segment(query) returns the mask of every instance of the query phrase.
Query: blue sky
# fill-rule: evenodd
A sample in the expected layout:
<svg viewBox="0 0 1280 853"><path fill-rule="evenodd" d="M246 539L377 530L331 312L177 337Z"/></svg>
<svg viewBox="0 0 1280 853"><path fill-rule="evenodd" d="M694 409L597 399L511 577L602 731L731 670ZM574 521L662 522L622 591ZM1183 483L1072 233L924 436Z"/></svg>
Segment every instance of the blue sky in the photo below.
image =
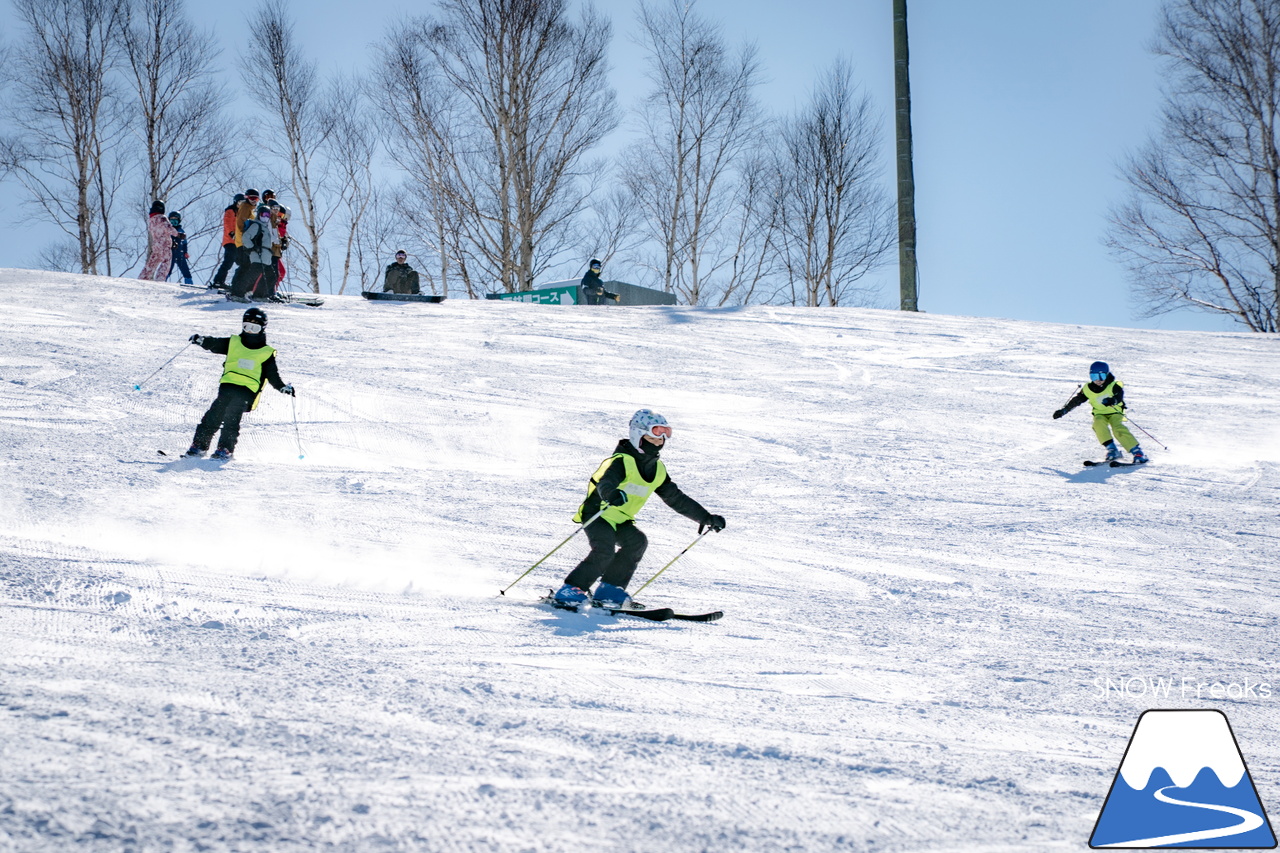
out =
<svg viewBox="0 0 1280 853"><path fill-rule="evenodd" d="M1157 0L1082 0L1069 4L998 2L994 0L909 0L915 165L922 311L1100 325L1188 329L1232 329L1236 326L1202 313L1182 312L1150 320L1138 320L1122 270L1102 244L1108 210L1125 196L1118 165L1156 130L1160 105L1159 62L1149 52L1160 4ZM784 113L802 101L819 73L839 55L846 56L883 113L885 181L892 185L893 62L891 0L780 3L761 0L698 0L701 13L720 22L730 42L756 41L768 80L759 93L767 108ZM431 5L382 0L350 2L295 2L300 36L327 70L360 71L392 20L430 10ZM622 106L629 107L643 94L642 55L631 41L635 5L629 1L597 4L613 20L612 79ZM10 184L1 194L0 266L28 266L41 238L23 223ZM198 24L215 28L227 65L239 53L250 3L187 4ZM886 305L897 306L897 266L879 274ZM610 149L625 144L625 127L606 143Z"/></svg>

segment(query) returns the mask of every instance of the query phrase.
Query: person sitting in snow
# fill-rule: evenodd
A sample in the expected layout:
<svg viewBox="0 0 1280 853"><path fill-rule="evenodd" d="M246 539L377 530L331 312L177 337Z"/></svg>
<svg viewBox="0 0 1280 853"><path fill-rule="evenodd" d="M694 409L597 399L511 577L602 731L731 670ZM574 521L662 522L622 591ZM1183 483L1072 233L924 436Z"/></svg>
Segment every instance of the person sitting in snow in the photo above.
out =
<svg viewBox="0 0 1280 853"><path fill-rule="evenodd" d="M231 459L236 447L243 415L256 407L265 380L280 392L294 396L293 385L284 383L279 375L274 349L266 344L265 329L268 315L259 307L250 307L242 315L242 333L229 337L210 337L193 334L189 340L208 351L226 356L218 393L196 429L192 444L185 456L202 456L208 449L215 433L220 432L218 448L211 457L223 460Z"/></svg>
<svg viewBox="0 0 1280 853"><path fill-rule="evenodd" d="M1126 451L1130 452L1134 463L1147 463L1148 458L1131 432L1124 424L1124 391L1122 383L1113 376L1107 363L1098 361L1090 366L1090 379L1064 406L1053 413L1053 418L1058 419L1086 401L1090 403L1093 414L1093 429L1100 443L1107 449L1106 461L1118 461L1123 454L1116 443L1117 439Z"/></svg>
<svg viewBox="0 0 1280 853"><path fill-rule="evenodd" d="M647 537L635 525L634 519L651 494L656 494L673 510L698 523L700 535L706 528L718 532L725 528L725 518L708 512L696 501L684 494L670 477L659 455L673 431L665 418L647 409L634 413L629 425L630 438L620 440L613 454L604 460L589 480L587 496L574 518L577 523L587 522L585 530L591 551L566 577L562 586L553 596L553 602L576 608L590 598L595 606L613 609L643 609L625 591L647 547ZM594 593L587 592L598 580Z"/></svg>
<svg viewBox="0 0 1280 853"><path fill-rule="evenodd" d="M398 250L395 254L395 261L385 268L383 292L401 294L420 294L420 281L418 272L407 263L407 253L403 250Z"/></svg>

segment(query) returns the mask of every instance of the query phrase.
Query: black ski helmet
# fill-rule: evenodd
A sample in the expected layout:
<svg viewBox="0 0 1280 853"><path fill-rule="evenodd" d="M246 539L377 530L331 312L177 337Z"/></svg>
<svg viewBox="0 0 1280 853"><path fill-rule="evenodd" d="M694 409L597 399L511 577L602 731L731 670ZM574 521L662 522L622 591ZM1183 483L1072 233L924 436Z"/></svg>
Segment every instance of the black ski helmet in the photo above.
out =
<svg viewBox="0 0 1280 853"><path fill-rule="evenodd" d="M244 313L242 317L242 323L254 323L260 326L265 330L268 321L266 313L261 308L255 307L250 307Z"/></svg>
<svg viewBox="0 0 1280 853"><path fill-rule="evenodd" d="M594 269L598 267L602 267L602 262L598 259L594 258L589 261L589 268Z"/></svg>
<svg viewBox="0 0 1280 853"><path fill-rule="evenodd" d="M1107 363L1100 361L1096 361L1090 365L1089 371L1091 379L1095 381L1102 381L1111 372Z"/></svg>

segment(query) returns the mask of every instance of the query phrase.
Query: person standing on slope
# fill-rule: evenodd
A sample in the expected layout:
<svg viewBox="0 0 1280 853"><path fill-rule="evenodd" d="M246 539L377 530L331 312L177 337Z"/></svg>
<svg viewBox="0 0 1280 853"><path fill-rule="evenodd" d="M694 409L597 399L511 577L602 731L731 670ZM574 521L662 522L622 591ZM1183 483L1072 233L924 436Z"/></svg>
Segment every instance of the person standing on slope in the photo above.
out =
<svg viewBox="0 0 1280 853"><path fill-rule="evenodd" d="M243 194L237 193L228 207L224 209L222 231L222 246L223 256L220 264L217 268L208 287L211 289L225 287L226 277L235 262L237 255L236 235L237 231L237 210L239 206L246 198Z"/></svg>
<svg viewBox="0 0 1280 853"><path fill-rule="evenodd" d="M139 276L139 280L152 280L159 281L167 278L172 260L173 238L178 234L166 217L164 201L156 200L151 207L147 225L147 257Z"/></svg>
<svg viewBox="0 0 1280 853"><path fill-rule="evenodd" d="M202 456L208 449L215 433L221 431L218 446L212 458L226 460L231 458L237 444L241 421L244 414L256 407L265 380L280 392L294 396L293 386L282 381L279 374L274 349L266 344L265 329L268 317L260 308L250 307L242 315L242 333L229 337L209 337L193 334L190 341L211 352L225 355L224 367L217 396L201 420L186 456Z"/></svg>
<svg viewBox="0 0 1280 853"><path fill-rule="evenodd" d="M1135 463L1147 463L1148 458L1131 432L1124 424L1124 391L1122 383L1113 376L1107 363L1098 361L1090 365L1090 379L1064 406L1053 413L1053 419L1058 419L1086 401L1090 403L1093 414L1093 429L1099 441L1107 450L1106 461L1118 461L1123 454L1116 442L1120 442L1124 449L1130 452Z"/></svg>
<svg viewBox="0 0 1280 853"><path fill-rule="evenodd" d="M620 440L613 454L604 460L589 480L587 496L574 518L578 524L589 520L600 511L600 517L586 525L585 532L590 544L590 552L566 577L562 586L552 597L555 603L577 606L591 598L594 605L611 609L642 609L625 591L647 547L647 537L635 525L634 519L651 494L656 494L673 510L698 523L700 533L706 528L719 532L725 528L725 519L706 510L696 501L684 494L670 478L659 454L673 432L665 417L646 409L634 413L629 425L630 438ZM587 591L600 580L593 594Z"/></svg>
<svg viewBox="0 0 1280 853"><path fill-rule="evenodd" d="M615 302L619 301L618 295L605 290L603 281L600 275L602 268L602 262L598 259L592 258L589 263L589 268L579 284L587 305L600 305L602 299L609 299Z"/></svg>

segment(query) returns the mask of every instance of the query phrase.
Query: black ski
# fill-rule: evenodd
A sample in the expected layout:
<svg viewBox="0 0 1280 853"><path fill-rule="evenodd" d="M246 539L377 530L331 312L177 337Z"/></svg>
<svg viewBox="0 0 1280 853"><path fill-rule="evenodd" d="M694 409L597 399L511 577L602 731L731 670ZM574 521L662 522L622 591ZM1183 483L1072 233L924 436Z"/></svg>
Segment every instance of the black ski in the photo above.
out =
<svg viewBox="0 0 1280 853"><path fill-rule="evenodd" d="M1149 463L1133 461L1126 462L1117 460L1110 462L1110 467L1116 468L1117 467L1134 467L1144 465Z"/></svg>
<svg viewBox="0 0 1280 853"><path fill-rule="evenodd" d="M654 621L666 621L676 616L670 608L656 608L654 609L631 610L623 609L608 609L609 613L614 616L621 614ZM580 606L557 601L551 596L545 596L539 601L550 605L554 608L574 612L580 612Z"/></svg>
<svg viewBox="0 0 1280 853"><path fill-rule="evenodd" d="M674 620L678 620L696 622L713 622L722 618L724 614L722 610L699 614L688 614L674 613L671 618Z"/></svg>
<svg viewBox="0 0 1280 853"><path fill-rule="evenodd" d="M1086 467L1095 467L1107 465L1109 463L1105 460L1098 461L1092 460L1084 460L1082 464Z"/></svg>

